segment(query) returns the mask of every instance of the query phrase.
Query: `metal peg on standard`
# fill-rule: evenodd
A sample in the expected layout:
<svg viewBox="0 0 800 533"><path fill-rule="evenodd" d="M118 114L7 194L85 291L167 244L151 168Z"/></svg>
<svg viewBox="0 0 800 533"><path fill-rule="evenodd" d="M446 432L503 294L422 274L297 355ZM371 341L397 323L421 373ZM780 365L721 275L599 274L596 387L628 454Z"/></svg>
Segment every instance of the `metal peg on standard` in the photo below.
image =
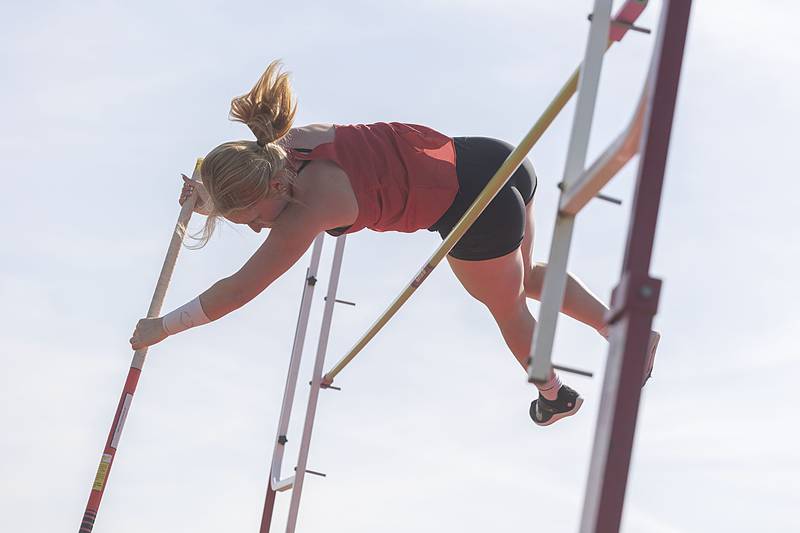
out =
<svg viewBox="0 0 800 533"><path fill-rule="evenodd" d="M602 200L618 205L622 205L622 200L617 198L600 193L598 193L594 196L598 199ZM557 186L559 190L564 191L565 189L563 182L558 182Z"/></svg>
<svg viewBox="0 0 800 533"><path fill-rule="evenodd" d="M323 389L330 389L340 391L342 390L341 387L333 386L332 384L332 380L328 381L323 377L323 379L321 383L320 384L320 388ZM312 385L313 382L309 382L309 385Z"/></svg>
<svg viewBox="0 0 800 533"><path fill-rule="evenodd" d="M322 477L326 477L328 476L324 473L306 469L305 472L306 473ZM294 470L297 471L297 467L296 466Z"/></svg>
<svg viewBox="0 0 800 533"><path fill-rule="evenodd" d="M334 299L334 302L337 303L353 306L357 305L353 302L338 299ZM324 297L324 300L327 301L327 297Z"/></svg>
<svg viewBox="0 0 800 533"><path fill-rule="evenodd" d="M622 205L622 200L609 196L599 193L595 196L599 199L618 205Z"/></svg>
<svg viewBox="0 0 800 533"><path fill-rule="evenodd" d="M593 378L593 373L588 371L562 365L556 364L551 365L557 370L558 370L579 375L586 377Z"/></svg>
<svg viewBox="0 0 800 533"><path fill-rule="evenodd" d="M647 34L652 34L651 29L638 26L632 23L622 21L612 20L611 19L610 24L618 26L624 27L632 31ZM592 21L594 15L590 13L587 17L588 21Z"/></svg>

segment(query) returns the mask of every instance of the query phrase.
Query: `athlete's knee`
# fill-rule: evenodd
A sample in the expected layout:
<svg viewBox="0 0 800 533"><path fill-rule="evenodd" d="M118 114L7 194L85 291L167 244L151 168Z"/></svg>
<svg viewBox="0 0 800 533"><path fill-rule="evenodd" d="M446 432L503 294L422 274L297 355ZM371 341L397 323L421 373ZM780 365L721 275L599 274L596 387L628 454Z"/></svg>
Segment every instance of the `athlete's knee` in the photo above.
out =
<svg viewBox="0 0 800 533"><path fill-rule="evenodd" d="M482 302L497 321L504 322L508 320L517 318L520 313L526 311L527 307L525 294L521 292L515 295L510 293L505 296L499 295L483 300Z"/></svg>

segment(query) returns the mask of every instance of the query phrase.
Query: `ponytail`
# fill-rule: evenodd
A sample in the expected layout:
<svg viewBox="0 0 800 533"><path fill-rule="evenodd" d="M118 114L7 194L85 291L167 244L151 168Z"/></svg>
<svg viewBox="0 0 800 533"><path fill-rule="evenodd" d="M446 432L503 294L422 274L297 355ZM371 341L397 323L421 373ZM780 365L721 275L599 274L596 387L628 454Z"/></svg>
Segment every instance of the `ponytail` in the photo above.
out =
<svg viewBox="0 0 800 533"><path fill-rule="evenodd" d="M255 136L258 144L263 147L280 139L288 133L292 126L297 107L291 88L288 73L280 71L281 64L280 60L274 60L267 68L253 88L247 93L232 99L230 114L231 120L242 122L248 126Z"/></svg>
<svg viewBox="0 0 800 533"><path fill-rule="evenodd" d="M284 177L291 185L297 173L288 164L287 153L281 145L275 143L290 131L297 108L287 73L280 71L281 63L277 60L271 63L250 92L232 99L229 118L246 124L256 137L256 141L230 141L217 146L204 159L200 169L202 180L208 192L213 207L200 234L188 236L199 243L188 248L201 248L207 243L213 233L218 220L236 212L248 209L269 195L269 185L278 173L283 172ZM288 195L289 201L295 201L290 189Z"/></svg>

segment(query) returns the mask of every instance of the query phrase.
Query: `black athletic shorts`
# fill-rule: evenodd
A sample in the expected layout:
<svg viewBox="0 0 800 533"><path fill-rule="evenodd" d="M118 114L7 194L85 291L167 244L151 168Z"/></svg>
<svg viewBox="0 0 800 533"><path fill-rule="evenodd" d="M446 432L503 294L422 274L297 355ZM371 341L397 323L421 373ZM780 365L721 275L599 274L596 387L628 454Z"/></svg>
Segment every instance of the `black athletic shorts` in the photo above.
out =
<svg viewBox="0 0 800 533"><path fill-rule="evenodd" d="M531 162L526 158L520 166L479 217L458 242L449 255L462 260L484 260L503 256L515 250L523 240L525 228L525 207L533 198L537 185L537 178ZM429 230L438 232L444 240L512 151L514 146L500 140L483 137L454 137L459 190L452 204L444 214Z"/></svg>

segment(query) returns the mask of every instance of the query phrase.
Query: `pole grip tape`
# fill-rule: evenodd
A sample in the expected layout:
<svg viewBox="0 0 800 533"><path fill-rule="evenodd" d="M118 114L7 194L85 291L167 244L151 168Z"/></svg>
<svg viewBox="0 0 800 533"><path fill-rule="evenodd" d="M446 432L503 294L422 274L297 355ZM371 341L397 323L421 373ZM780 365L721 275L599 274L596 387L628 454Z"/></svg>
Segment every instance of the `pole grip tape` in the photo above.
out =
<svg viewBox="0 0 800 533"><path fill-rule="evenodd" d="M93 529L94 524L96 517L96 511L87 510L84 515L79 531L79 533L91 533Z"/></svg>

